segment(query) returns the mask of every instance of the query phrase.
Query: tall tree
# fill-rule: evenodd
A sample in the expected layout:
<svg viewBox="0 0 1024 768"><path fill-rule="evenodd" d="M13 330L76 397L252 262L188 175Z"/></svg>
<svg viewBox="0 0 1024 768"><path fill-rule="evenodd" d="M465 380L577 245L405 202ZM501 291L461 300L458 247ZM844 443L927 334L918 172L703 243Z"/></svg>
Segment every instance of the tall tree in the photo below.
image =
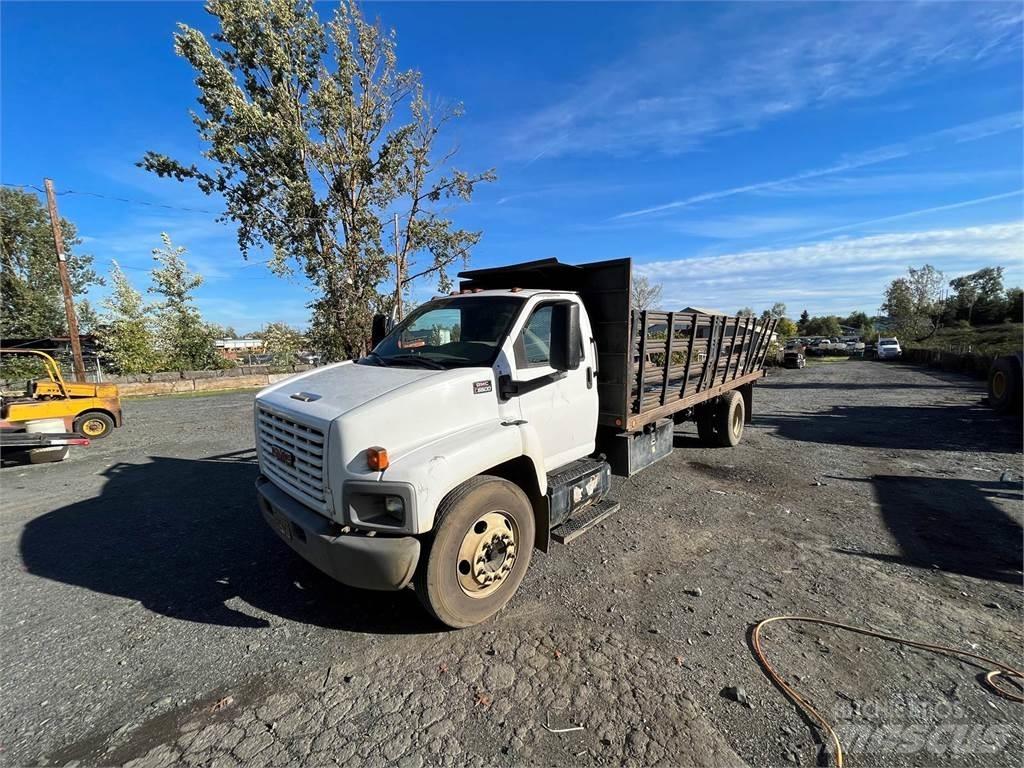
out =
<svg viewBox="0 0 1024 768"><path fill-rule="evenodd" d="M1003 270L1001 266L984 268L970 274L956 278L950 281L949 285L955 292L955 302L960 307L966 309L966 319L968 323L972 322L976 305L990 305L1001 301L1003 297Z"/></svg>
<svg viewBox="0 0 1024 768"><path fill-rule="evenodd" d="M455 229L440 211L445 200L470 200L476 184L494 179L493 171L473 174L445 168L455 151L439 154L434 147L441 130L461 112L455 107L433 107L424 95L418 72L398 69L394 34L366 21L353 0L342 0L330 22L323 23L310 0L210 0L205 8L219 23L219 32L210 38L183 24L175 36L176 51L195 69L202 113L193 118L205 147L202 167L150 151L139 165L162 176L194 181L203 192L224 197L224 219L236 222L242 254L264 243L273 250L272 269L283 274L299 267L316 289L310 333L314 343L332 360L363 352L368 346L372 312L383 305L381 293L394 293L382 284L391 272L394 257L385 251L382 230L393 213L405 211L398 247L404 265L397 277L403 286L420 276L433 275L446 287L446 267L466 257L481 233Z"/></svg>
<svg viewBox="0 0 1024 768"><path fill-rule="evenodd" d="M184 259L186 248L174 245L167 233L161 233L162 245L152 251L157 264L151 272L152 284L148 290L160 297L154 308L156 314L157 344L163 358L163 366L173 370L200 370L223 367L224 361L214 348L215 333L204 321L194 303L193 291L203 283L203 276L190 272Z"/></svg>
<svg viewBox="0 0 1024 768"><path fill-rule="evenodd" d="M646 276L640 275L634 275L632 279L632 301L634 309L643 310L650 309L658 303L661 299L663 291L663 285L656 283L652 283Z"/></svg>
<svg viewBox="0 0 1024 768"><path fill-rule="evenodd" d="M115 260L110 277L113 290L103 302L105 313L99 335L108 365L112 366L118 373L127 374L150 372L159 369L160 357L157 351L150 312L144 303L141 293L132 286Z"/></svg>
<svg viewBox="0 0 1024 768"><path fill-rule="evenodd" d="M782 319L786 314L786 304L782 302L775 302L768 312L770 317L776 319Z"/></svg>
<svg viewBox="0 0 1024 768"><path fill-rule="evenodd" d="M68 334L52 231L47 210L34 194L10 188L0 188L0 338L23 337L36 338ZM92 269L92 256L74 252L80 242L74 224L61 217L61 227L72 293L81 296L91 285L103 283Z"/></svg>
<svg viewBox="0 0 1024 768"><path fill-rule="evenodd" d="M744 307L737 310L736 315L739 317L753 317L754 313L753 309L749 307Z"/></svg>
<svg viewBox="0 0 1024 768"><path fill-rule="evenodd" d="M944 280L942 272L927 264L920 268L909 268L907 274L892 281L886 290L881 310L889 315L898 333L914 337L919 340L933 334L938 326L938 319L941 312L941 293Z"/></svg>
<svg viewBox="0 0 1024 768"><path fill-rule="evenodd" d="M810 319L809 311L805 309L801 313L798 323L798 328L800 333L805 333L805 328Z"/></svg>

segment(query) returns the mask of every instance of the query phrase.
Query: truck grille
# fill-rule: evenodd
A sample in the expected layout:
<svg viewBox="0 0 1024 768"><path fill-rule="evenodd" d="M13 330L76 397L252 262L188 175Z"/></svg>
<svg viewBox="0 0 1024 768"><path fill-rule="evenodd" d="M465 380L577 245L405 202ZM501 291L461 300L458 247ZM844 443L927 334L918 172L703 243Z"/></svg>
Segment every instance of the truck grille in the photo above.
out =
<svg viewBox="0 0 1024 768"><path fill-rule="evenodd" d="M257 413L258 435L262 471L281 488L307 504L321 511L325 511L327 506L324 472L325 435L322 431L259 408Z"/></svg>

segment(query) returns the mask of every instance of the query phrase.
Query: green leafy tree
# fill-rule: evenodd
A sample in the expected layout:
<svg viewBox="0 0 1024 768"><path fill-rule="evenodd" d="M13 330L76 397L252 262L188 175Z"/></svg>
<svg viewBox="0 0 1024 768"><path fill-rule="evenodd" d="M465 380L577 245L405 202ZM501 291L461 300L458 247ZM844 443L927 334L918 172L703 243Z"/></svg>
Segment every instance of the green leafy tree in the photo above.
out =
<svg viewBox="0 0 1024 768"><path fill-rule="evenodd" d="M1017 323L1024 322L1024 290L1018 287L1006 291L1003 314L1004 320Z"/></svg>
<svg viewBox="0 0 1024 768"><path fill-rule="evenodd" d="M302 332L282 322L273 322L268 324L260 331L259 336L264 342L264 349L266 353L272 355L272 363L276 366L286 366L295 362L296 355L304 350L306 345L306 339Z"/></svg>
<svg viewBox="0 0 1024 768"><path fill-rule="evenodd" d="M897 333L920 340L933 334L937 328L942 311L941 292L944 281L942 272L929 265L925 265L919 269L909 268L907 274L892 281L886 290L881 310L889 316Z"/></svg>
<svg viewBox="0 0 1024 768"><path fill-rule="evenodd" d="M825 316L821 317L813 317L808 320L804 327L803 334L810 336L815 336L830 337L840 336L842 332L838 318L834 316Z"/></svg>
<svg viewBox="0 0 1024 768"><path fill-rule="evenodd" d="M210 39L198 30L182 25L175 37L176 52L195 69L201 110L193 119L204 144L202 167L149 151L139 165L162 176L195 182L203 192L223 197L225 219L236 222L238 243L244 254L265 243L273 250L272 268L281 275L299 267L319 294L312 303L311 340L331 360L361 353L368 348L372 313L384 305L380 286L391 274L394 257L384 249L382 229L394 213L403 213L397 244L402 266L395 277L404 290L416 278L434 276L442 288L448 286L447 267L466 258L481 233L455 229L442 210L447 201L469 201L477 184L495 179L492 171L474 174L447 168L455 150L443 151L434 145L443 129L462 113L459 107L435 107L426 99L418 72L398 68L395 36L366 21L353 0L343 0L329 22L321 21L310 0L210 0L206 7L220 27Z"/></svg>
<svg viewBox="0 0 1024 768"><path fill-rule="evenodd" d="M776 331L781 338L785 339L797 336L799 332L796 324L791 319L781 316L776 327Z"/></svg>
<svg viewBox="0 0 1024 768"><path fill-rule="evenodd" d="M132 286L115 260L110 277L113 291L102 303L105 311L99 336L107 364L120 374L133 374L151 372L159 369L161 360L156 347L156 340L153 330L153 320L149 309L144 303L141 293Z"/></svg>
<svg viewBox="0 0 1024 768"><path fill-rule="evenodd" d="M753 317L755 312L749 307L744 307L737 310L736 315L738 317Z"/></svg>
<svg viewBox="0 0 1024 768"><path fill-rule="evenodd" d="M801 314L798 323L798 329L801 334L806 333L805 328L810 319L809 313L805 308Z"/></svg>
<svg viewBox="0 0 1024 768"><path fill-rule="evenodd" d="M161 233L162 246L153 250L153 256L158 265L151 272L152 285L148 290L160 297L155 307L158 348L162 354L164 367L173 370L201 370L222 368L227 364L214 347L215 334L203 320L194 303L193 293L204 281L200 275L190 272L184 259L186 248L174 245L167 233Z"/></svg>
<svg viewBox="0 0 1024 768"><path fill-rule="evenodd" d="M239 338L237 332L233 326L227 325L227 326L215 323L207 323L208 327L211 333L218 339L232 339Z"/></svg>
<svg viewBox="0 0 1024 768"><path fill-rule="evenodd" d="M52 231L47 210L34 194L10 188L0 188L0 338L18 337L37 338L68 334ZM76 295L82 295L89 286L102 283L92 268L92 256L75 253L75 247L81 243L73 224L62 217L61 222L64 250L72 292Z"/></svg>
<svg viewBox="0 0 1024 768"><path fill-rule="evenodd" d="M88 299L80 299L76 304L76 314L78 322L80 334L91 334L97 331L101 322L100 317Z"/></svg>
<svg viewBox="0 0 1024 768"><path fill-rule="evenodd" d="M1004 288L1003 283L1003 267L985 267L971 274L955 278L948 284L955 292L953 299L957 308L966 311L966 319L969 324L973 322L975 308L979 305L986 310L984 319L991 323L994 319L993 315L1002 315L1004 310L1003 301Z"/></svg>
<svg viewBox="0 0 1024 768"><path fill-rule="evenodd" d="M768 311L769 316L774 319L780 319L784 317L787 309L785 303L780 302L776 302Z"/></svg>

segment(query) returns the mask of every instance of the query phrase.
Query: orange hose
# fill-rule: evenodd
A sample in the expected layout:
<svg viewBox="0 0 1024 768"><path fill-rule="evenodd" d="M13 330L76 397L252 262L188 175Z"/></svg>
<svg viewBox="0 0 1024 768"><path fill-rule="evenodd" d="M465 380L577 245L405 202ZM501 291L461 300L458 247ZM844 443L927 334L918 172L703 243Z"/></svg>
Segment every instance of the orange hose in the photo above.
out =
<svg viewBox="0 0 1024 768"><path fill-rule="evenodd" d="M833 753L837 768L843 768L842 746L838 736L830 724L801 694L788 684L768 661L761 646L761 628L773 622L791 621L824 625L937 653L974 659L994 668L985 675L984 682L993 693L1007 699L1018 702L1024 702L1024 696L1000 687L994 682L1000 676L1024 679L1024 673L1010 666L984 656L955 648L910 640L889 634L819 618L796 616L776 616L757 622L752 633L752 644L754 653L767 675L785 694L793 703L805 711L828 735L833 745Z"/></svg>

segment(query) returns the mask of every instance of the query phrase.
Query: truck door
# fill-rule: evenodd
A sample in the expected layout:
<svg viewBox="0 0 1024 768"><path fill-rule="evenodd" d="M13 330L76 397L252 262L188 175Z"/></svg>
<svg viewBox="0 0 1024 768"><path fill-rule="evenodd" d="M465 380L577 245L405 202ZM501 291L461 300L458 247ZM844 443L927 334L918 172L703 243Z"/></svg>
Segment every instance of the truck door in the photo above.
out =
<svg viewBox="0 0 1024 768"><path fill-rule="evenodd" d="M593 347L589 320L581 305L580 319L583 350L580 366L575 370L567 371L563 378L518 397L522 418L536 430L544 450L546 472L594 452L598 413L598 404ZM514 342L515 379L525 381L555 373L549 362L551 331L552 302L541 301L532 310Z"/></svg>

